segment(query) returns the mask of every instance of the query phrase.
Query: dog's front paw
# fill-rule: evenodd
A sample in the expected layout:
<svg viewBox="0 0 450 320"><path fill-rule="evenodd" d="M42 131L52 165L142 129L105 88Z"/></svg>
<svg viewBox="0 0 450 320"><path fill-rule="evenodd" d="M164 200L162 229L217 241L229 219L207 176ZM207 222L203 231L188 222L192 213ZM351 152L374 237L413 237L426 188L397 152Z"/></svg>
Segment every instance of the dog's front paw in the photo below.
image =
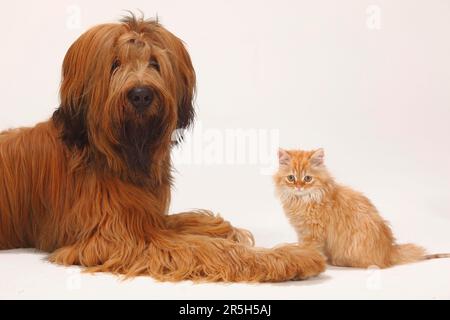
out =
<svg viewBox="0 0 450 320"><path fill-rule="evenodd" d="M76 265L80 264L79 259L79 253L78 249L74 246L67 246L58 249L49 255L48 259L50 262L67 266L72 265Z"/></svg>
<svg viewBox="0 0 450 320"><path fill-rule="evenodd" d="M292 271L288 273L294 274L293 280L301 280L306 279L310 277L315 276L321 273L325 270L326 266L326 261L323 255L317 250L313 248L300 246L296 244L290 245L285 245L275 248L276 252L281 255L281 259L286 259L286 268Z"/></svg>
<svg viewBox="0 0 450 320"><path fill-rule="evenodd" d="M234 227L228 238L229 240L249 246L253 246L255 245L255 241L252 233L248 230L240 228L236 228Z"/></svg>

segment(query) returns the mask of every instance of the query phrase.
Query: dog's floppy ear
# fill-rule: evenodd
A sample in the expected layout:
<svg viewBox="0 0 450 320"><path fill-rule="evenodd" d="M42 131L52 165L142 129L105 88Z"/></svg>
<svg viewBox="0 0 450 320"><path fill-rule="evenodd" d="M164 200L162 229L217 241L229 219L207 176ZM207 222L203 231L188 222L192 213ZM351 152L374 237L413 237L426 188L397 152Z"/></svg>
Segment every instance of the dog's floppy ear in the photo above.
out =
<svg viewBox="0 0 450 320"><path fill-rule="evenodd" d="M52 119L59 130L63 142L70 147L84 148L89 142L89 127L87 123L89 108L99 108L103 101L110 76L111 65L114 60L114 50L112 50L117 35L120 31L116 24L103 24L90 29L79 37L68 50L63 62L62 71L62 81L60 91L60 106L55 112Z"/></svg>
<svg viewBox="0 0 450 320"><path fill-rule="evenodd" d="M88 63L85 41L87 34L84 34L76 41L72 45L69 49L64 59L62 69L62 81L60 91L61 104L54 113L52 119L56 127L60 132L60 137L65 144L70 148L74 147L81 148L85 147L88 143L88 137L86 121L87 105L85 100L86 96L85 88L87 79L86 78Z"/></svg>
<svg viewBox="0 0 450 320"><path fill-rule="evenodd" d="M193 122L195 116L195 112L193 104L194 103L196 78L195 73L190 57L181 40L179 40L179 45L177 49L178 65L179 73L180 71L179 87L178 114L177 129L185 129L189 127Z"/></svg>
<svg viewBox="0 0 450 320"><path fill-rule="evenodd" d="M73 147L82 148L86 146L88 142L88 137L86 121L87 105L84 100L87 93L83 91L86 84L86 76L87 60L86 53L80 50L84 50L83 45L85 35L82 35L69 49L64 59L62 69L62 81L60 91L60 95L61 103L58 109L54 113L52 119L57 127L60 131L60 137L65 144L71 148Z"/></svg>
<svg viewBox="0 0 450 320"><path fill-rule="evenodd" d="M84 106L73 107L65 105L61 105L54 113L52 119L57 127L60 131L60 136L63 142L69 147L76 147L80 149L84 148L88 143L88 136L86 122L86 107Z"/></svg>

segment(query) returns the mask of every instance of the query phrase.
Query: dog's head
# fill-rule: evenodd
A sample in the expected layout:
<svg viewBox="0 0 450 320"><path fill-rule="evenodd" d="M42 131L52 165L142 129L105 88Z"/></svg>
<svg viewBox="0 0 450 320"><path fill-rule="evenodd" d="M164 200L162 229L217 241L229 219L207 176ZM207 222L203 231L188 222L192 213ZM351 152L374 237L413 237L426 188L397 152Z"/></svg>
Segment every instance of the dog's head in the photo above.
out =
<svg viewBox="0 0 450 320"><path fill-rule="evenodd" d="M60 131L64 143L71 149L87 150L97 158L102 158L106 164L116 169L144 171L148 170L150 157L164 149L169 149L171 144L171 136L176 129L184 129L190 125L194 117L193 100L195 85L195 75L190 58L181 40L168 31L156 21L137 18L133 15L124 19L119 23L103 24L92 28L79 37L68 50L63 63L61 91L60 92L61 104L53 116L53 120Z"/></svg>

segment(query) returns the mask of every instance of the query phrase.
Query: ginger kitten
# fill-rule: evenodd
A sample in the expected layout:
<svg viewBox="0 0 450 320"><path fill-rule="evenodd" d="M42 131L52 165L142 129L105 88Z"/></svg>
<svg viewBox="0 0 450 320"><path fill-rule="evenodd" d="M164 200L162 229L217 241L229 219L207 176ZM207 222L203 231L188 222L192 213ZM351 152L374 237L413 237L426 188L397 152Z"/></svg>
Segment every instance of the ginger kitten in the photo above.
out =
<svg viewBox="0 0 450 320"><path fill-rule="evenodd" d="M297 232L299 239L305 245L318 247L328 259L329 264L338 266L359 267L366 268L374 265L384 268L399 264L434 258L450 257L450 254L426 255L425 250L413 244L396 244L391 230L386 221L381 217L373 204L362 194L349 188L336 183L324 165L324 150L320 149L312 151L288 150L279 149L279 170L274 176L276 192L282 203L285 212L291 223Z"/></svg>

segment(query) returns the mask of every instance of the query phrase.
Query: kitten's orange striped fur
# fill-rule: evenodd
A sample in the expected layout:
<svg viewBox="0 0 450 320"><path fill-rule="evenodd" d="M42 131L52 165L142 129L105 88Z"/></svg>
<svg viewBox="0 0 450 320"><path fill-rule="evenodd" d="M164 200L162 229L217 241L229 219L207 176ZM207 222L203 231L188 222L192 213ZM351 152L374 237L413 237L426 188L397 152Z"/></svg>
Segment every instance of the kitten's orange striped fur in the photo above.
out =
<svg viewBox="0 0 450 320"><path fill-rule="evenodd" d="M360 193L337 183L327 170L324 164L324 149L309 151L279 149L279 170L274 176L276 191L282 203L285 212L291 223L296 230L300 241L306 246L314 246L320 249L332 265L366 268L370 266L376 266L384 268L399 264L434 258L450 257L449 254L426 255L425 250L421 247L411 244L398 245L387 222L380 216L377 210L367 197Z"/></svg>

